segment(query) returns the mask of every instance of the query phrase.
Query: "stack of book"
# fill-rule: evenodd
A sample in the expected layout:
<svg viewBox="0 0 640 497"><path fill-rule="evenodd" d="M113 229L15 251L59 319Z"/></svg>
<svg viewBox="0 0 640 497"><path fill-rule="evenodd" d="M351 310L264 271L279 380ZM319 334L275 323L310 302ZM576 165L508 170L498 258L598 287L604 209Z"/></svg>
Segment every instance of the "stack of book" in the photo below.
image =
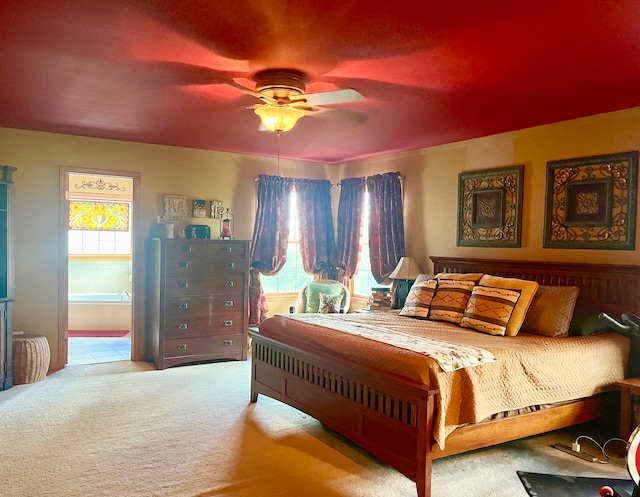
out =
<svg viewBox="0 0 640 497"><path fill-rule="evenodd" d="M369 310L389 310L391 307L391 293L389 287L371 287L371 294L369 298L368 306Z"/></svg>

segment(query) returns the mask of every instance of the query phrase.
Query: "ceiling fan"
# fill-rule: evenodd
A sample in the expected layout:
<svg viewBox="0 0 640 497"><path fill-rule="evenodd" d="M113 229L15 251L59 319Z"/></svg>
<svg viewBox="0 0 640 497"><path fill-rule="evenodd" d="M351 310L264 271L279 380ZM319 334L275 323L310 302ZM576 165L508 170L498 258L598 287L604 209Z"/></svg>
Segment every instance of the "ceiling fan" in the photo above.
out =
<svg viewBox="0 0 640 497"><path fill-rule="evenodd" d="M259 115L265 128L280 133L291 130L300 117L329 109L324 106L353 102L366 98L354 89L341 89L316 93L305 93L308 77L304 72L293 69L265 69L256 73L252 78L257 83L254 90L231 79L228 83L250 95L260 99L262 103L247 107Z"/></svg>

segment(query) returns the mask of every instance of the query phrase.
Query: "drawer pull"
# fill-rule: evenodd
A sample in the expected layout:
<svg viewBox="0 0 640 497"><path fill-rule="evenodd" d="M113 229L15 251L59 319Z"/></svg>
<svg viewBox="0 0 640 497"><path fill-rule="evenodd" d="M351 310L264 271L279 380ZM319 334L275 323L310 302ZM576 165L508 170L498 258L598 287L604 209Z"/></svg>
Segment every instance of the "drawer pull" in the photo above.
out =
<svg viewBox="0 0 640 497"><path fill-rule="evenodd" d="M189 268L189 263L187 262L179 262L178 265L179 268Z"/></svg>
<svg viewBox="0 0 640 497"><path fill-rule="evenodd" d="M228 262L225 264L226 268L230 268L230 269L235 267L235 263L233 262Z"/></svg>
<svg viewBox="0 0 640 497"><path fill-rule="evenodd" d="M231 320L225 320L224 322L224 326L231 326L233 325L233 321Z"/></svg>
<svg viewBox="0 0 640 497"><path fill-rule="evenodd" d="M179 288L187 288L189 287L189 283L187 282L179 282L178 285Z"/></svg>
<svg viewBox="0 0 640 497"><path fill-rule="evenodd" d="M232 247L224 247L223 250L224 252L231 253L232 251Z"/></svg>
<svg viewBox="0 0 640 497"><path fill-rule="evenodd" d="M182 252L186 252L191 253L192 251L192 247L190 246L183 246L182 248Z"/></svg>
<svg viewBox="0 0 640 497"><path fill-rule="evenodd" d="M188 329L188 324L186 323L179 323L178 326L179 329L184 330Z"/></svg>
<svg viewBox="0 0 640 497"><path fill-rule="evenodd" d="M234 285L234 281L225 281L225 287L233 287Z"/></svg>
<svg viewBox="0 0 640 497"><path fill-rule="evenodd" d="M176 348L178 349L176 350L187 350L187 344L178 344Z"/></svg>
<svg viewBox="0 0 640 497"><path fill-rule="evenodd" d="M187 309L189 308L189 304L187 303L179 303L178 306L180 309Z"/></svg>
<svg viewBox="0 0 640 497"><path fill-rule="evenodd" d="M231 340L224 340L223 342L223 346L231 346L233 343L233 341Z"/></svg>
<svg viewBox="0 0 640 497"><path fill-rule="evenodd" d="M228 300L224 302L224 305L227 307L233 307L234 305L234 301L230 300Z"/></svg>

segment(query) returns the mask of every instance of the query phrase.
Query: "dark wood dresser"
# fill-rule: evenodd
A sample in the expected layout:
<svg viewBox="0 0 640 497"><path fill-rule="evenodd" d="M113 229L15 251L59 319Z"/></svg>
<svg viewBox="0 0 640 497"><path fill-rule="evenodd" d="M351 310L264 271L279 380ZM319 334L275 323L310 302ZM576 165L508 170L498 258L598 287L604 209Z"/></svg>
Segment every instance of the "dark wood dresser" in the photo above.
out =
<svg viewBox="0 0 640 497"><path fill-rule="evenodd" d="M236 240L174 239L150 239L148 249L146 323L148 357L161 369L176 365L218 359L247 360L247 339L249 262L249 242Z"/></svg>

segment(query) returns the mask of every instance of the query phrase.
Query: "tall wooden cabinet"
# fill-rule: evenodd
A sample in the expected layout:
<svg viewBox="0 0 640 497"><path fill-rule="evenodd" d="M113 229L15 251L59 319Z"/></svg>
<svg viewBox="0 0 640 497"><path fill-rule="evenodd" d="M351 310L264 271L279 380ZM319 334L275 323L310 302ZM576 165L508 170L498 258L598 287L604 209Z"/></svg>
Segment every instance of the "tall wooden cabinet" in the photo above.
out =
<svg viewBox="0 0 640 497"><path fill-rule="evenodd" d="M12 321L11 316L14 287L13 252L11 230L11 222L13 199L13 180L12 176L16 168L9 166L0 166L0 391L13 387L12 356Z"/></svg>
<svg viewBox="0 0 640 497"><path fill-rule="evenodd" d="M146 319L148 354L159 370L176 365L216 359L247 360L247 339L249 263L249 242L235 240L173 239L150 239L147 258L148 268Z"/></svg>

